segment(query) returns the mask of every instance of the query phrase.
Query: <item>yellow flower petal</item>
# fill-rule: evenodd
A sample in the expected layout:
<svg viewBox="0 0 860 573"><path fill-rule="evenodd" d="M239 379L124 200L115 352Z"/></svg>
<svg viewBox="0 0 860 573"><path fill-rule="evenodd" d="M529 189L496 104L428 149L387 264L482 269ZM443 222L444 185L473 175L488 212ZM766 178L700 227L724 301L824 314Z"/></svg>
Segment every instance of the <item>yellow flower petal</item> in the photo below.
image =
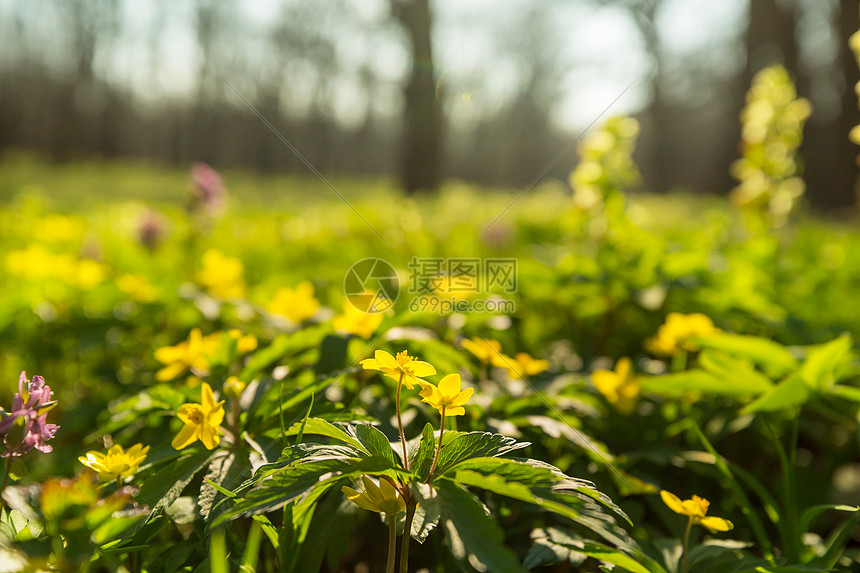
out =
<svg viewBox="0 0 860 573"><path fill-rule="evenodd" d="M421 361L414 361L409 363L413 370L412 370L415 377L422 377L435 375L437 373L435 368L427 362Z"/></svg>
<svg viewBox="0 0 860 573"><path fill-rule="evenodd" d="M393 356L387 352L382 350L377 350L374 356L378 365L380 370L398 370L399 366L397 362Z"/></svg>
<svg viewBox="0 0 860 573"><path fill-rule="evenodd" d="M684 515L688 515L685 510L683 503L677 496L665 490L661 490L660 493L661 498L667 507L673 511L679 514Z"/></svg>
<svg viewBox="0 0 860 573"><path fill-rule="evenodd" d="M197 440L197 429L200 427L190 423L186 423L180 431L174 438L171 443L171 446L175 449L180 450Z"/></svg>
<svg viewBox="0 0 860 573"><path fill-rule="evenodd" d="M450 396L458 394L461 389L461 379L459 374L453 373L455 374L448 374L439 381L438 388L439 392L444 396Z"/></svg>
<svg viewBox="0 0 860 573"><path fill-rule="evenodd" d="M724 532L733 529L733 524L731 521L717 517L705 517L699 520L699 523L713 533L716 532Z"/></svg>

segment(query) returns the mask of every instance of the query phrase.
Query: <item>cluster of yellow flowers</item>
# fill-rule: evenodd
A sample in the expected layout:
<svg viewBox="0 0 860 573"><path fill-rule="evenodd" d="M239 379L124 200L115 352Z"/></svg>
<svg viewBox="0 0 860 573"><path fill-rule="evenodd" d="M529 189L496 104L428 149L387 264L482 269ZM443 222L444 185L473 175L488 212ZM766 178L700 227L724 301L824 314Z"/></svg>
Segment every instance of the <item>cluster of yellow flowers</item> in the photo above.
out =
<svg viewBox="0 0 860 573"><path fill-rule="evenodd" d="M807 99L797 97L794 85L783 66L772 66L757 73L746 99L746 105L741 114L743 157L732 164L731 173L740 183L732 192L730 197L733 203L753 212L767 217L774 228L784 224L793 207L806 188L800 176L800 165L795 155L802 141L804 125L811 112L811 106Z"/></svg>
<svg viewBox="0 0 860 573"><path fill-rule="evenodd" d="M512 378L524 378L537 375L547 370L549 366L548 360L536 359L527 353L521 352L512 357L503 353L501 343L495 340L480 337L465 339L461 342L463 348L478 358L481 363L488 366L494 366L506 370Z"/></svg>
<svg viewBox="0 0 860 573"><path fill-rule="evenodd" d="M707 337L719 331L709 317L700 313L694 313L686 315L673 312L668 315L664 324L660 326L656 335L646 341L646 349L656 355L663 356L671 356L680 350L695 351L699 349L690 339Z"/></svg>
<svg viewBox="0 0 860 573"><path fill-rule="evenodd" d="M632 157L639 128L638 121L628 117L617 116L611 118L598 130L587 135L578 148L580 160L570 177L570 183L574 191L574 203L579 209L588 210L603 208L614 213L619 213L623 208L623 190L638 181L640 176Z"/></svg>
<svg viewBox="0 0 860 573"><path fill-rule="evenodd" d="M83 290L91 290L107 279L107 271L104 265L92 259L80 258L67 253L54 253L41 244L32 244L24 249L14 250L7 253L5 260L6 271L12 276L31 281L55 280L74 286Z"/></svg>
<svg viewBox="0 0 860 573"><path fill-rule="evenodd" d="M398 424L403 452L403 463L407 470L409 464L405 438L401 416L400 395L402 386L412 389L417 383L421 389L419 394L423 401L439 411L441 417L439 438L435 457L427 478L428 482L432 477L441 451L445 417L465 415L464 406L473 394L473 388L462 389L462 381L460 375L456 373L446 374L436 386L422 378L437 374L435 367L408 354L405 350L393 355L383 350L376 350L373 358L361 360L362 369L374 370L397 382L397 394L396 403ZM345 485L341 490L352 501L361 507L370 511L385 513L390 517L408 509L404 495L410 495L408 489L404 489L396 482L389 482L387 478L381 478L378 485L368 476L361 476L365 491L359 492Z"/></svg>
<svg viewBox="0 0 860 573"><path fill-rule="evenodd" d="M205 375L209 372L211 358L217 352L223 341L222 332L217 332L204 336L199 328L193 328L188 339L176 345L158 348L155 352L155 359L166 365L156 373L156 379L162 382L172 380L190 369L193 373ZM245 354L256 349L258 344L256 337L252 335L244 335L237 329L232 329L226 333L236 341L238 354Z"/></svg>
<svg viewBox="0 0 860 573"><path fill-rule="evenodd" d="M701 313L683 314L674 312L669 314L655 336L646 340L645 346L648 351L659 356L671 357L683 351L695 352L699 349L694 340L704 338L719 332L709 317ZM592 374L592 384L621 414L629 414L634 410L638 398L642 390L640 382L634 371L632 361L627 357L622 357L617 362L614 370L597 369Z"/></svg>

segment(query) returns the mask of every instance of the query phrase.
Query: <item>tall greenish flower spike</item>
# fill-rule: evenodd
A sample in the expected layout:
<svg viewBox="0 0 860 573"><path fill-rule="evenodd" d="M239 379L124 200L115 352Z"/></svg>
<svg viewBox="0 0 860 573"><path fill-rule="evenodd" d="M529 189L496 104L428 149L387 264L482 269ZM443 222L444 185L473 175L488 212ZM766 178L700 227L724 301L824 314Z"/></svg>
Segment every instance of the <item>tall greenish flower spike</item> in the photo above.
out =
<svg viewBox="0 0 860 573"><path fill-rule="evenodd" d="M586 136L578 148L579 162L570 177L570 183L574 191L574 203L580 209L597 212L605 211L612 215L620 215L624 206L624 190L639 181L640 175L637 167L633 161L632 156L639 130L638 122L634 119L624 116L616 116L608 119L602 127Z"/></svg>
<svg viewBox="0 0 860 573"><path fill-rule="evenodd" d="M858 66L860 66L860 30L857 30L849 39L849 45L855 56ZM849 134L850 141L860 146L860 123L852 128ZM858 98L858 105L860 105L860 81L855 86L855 93ZM859 165L860 163L860 156L859 154L856 160Z"/></svg>
<svg viewBox="0 0 860 573"><path fill-rule="evenodd" d="M805 190L805 184L801 177L801 165L796 153L803 140L803 126L811 113L811 106L807 99L797 97L795 87L787 71L781 66L773 66L757 72L746 98L746 105L741 114L743 157L732 164L731 173L740 183L732 191L730 197L734 204L753 216L748 221L766 221L773 229L784 225L797 202Z"/></svg>

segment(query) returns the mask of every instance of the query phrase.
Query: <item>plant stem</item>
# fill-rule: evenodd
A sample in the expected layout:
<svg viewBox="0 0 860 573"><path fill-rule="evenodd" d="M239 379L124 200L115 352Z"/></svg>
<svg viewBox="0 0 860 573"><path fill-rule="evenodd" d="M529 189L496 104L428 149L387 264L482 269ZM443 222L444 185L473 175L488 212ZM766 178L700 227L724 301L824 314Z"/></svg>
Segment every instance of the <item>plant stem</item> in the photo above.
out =
<svg viewBox="0 0 860 573"><path fill-rule="evenodd" d="M690 532L693 524L693 519L690 515L687 525L684 538L683 555L683 573L688 573L688 563L689 541Z"/></svg>
<svg viewBox="0 0 860 573"><path fill-rule="evenodd" d="M392 515L388 515L389 527L388 553L386 569L386 573L395 573L396 547L396 516Z"/></svg>
<svg viewBox="0 0 860 573"><path fill-rule="evenodd" d="M429 483L432 477L437 465L442 445L442 439L444 431L445 419L445 406L443 406L441 412L439 441L434 459L426 480L425 479L425 483Z"/></svg>
<svg viewBox="0 0 860 573"><path fill-rule="evenodd" d="M400 568L400 573L408 573L408 564L409 544L411 537L411 528L417 504L416 504L414 500L408 503L407 508L407 512L404 524L403 536L401 545Z"/></svg>
<svg viewBox="0 0 860 573"><path fill-rule="evenodd" d="M401 389L402 389L404 373L401 371L399 380L397 385L396 398L396 407L398 426L403 452L403 464L405 469L408 470L409 466L406 441L401 416Z"/></svg>

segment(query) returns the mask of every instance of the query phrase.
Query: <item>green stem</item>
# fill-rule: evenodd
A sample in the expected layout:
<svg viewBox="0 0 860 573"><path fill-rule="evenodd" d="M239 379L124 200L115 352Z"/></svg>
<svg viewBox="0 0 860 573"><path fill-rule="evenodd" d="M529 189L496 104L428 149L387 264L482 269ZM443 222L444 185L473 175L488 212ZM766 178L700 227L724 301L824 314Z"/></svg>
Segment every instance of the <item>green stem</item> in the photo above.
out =
<svg viewBox="0 0 860 573"><path fill-rule="evenodd" d="M427 478L424 483L428 483L431 481L432 477L437 465L442 445L442 439L444 431L445 421L445 406L443 406L441 411L440 430L439 440L435 456Z"/></svg>
<svg viewBox="0 0 860 573"><path fill-rule="evenodd" d="M389 527L388 552L386 569L386 573L395 573L396 547L396 515L388 515Z"/></svg>
<svg viewBox="0 0 860 573"><path fill-rule="evenodd" d="M397 385L396 398L396 409L398 426L403 452L403 464L405 469L409 470L409 464L406 441L402 423L401 410L401 389L402 389L404 373L401 371L399 380Z"/></svg>
<svg viewBox="0 0 860 573"><path fill-rule="evenodd" d="M684 538L683 555L683 573L688 573L688 562L689 542L689 538L691 530L693 523L693 517L689 516Z"/></svg>
<svg viewBox="0 0 860 573"><path fill-rule="evenodd" d="M409 543L411 536L411 528L417 504L413 501L410 501L407 506L407 512L404 524L403 536L401 546L400 569L400 573L408 573L408 565Z"/></svg>

